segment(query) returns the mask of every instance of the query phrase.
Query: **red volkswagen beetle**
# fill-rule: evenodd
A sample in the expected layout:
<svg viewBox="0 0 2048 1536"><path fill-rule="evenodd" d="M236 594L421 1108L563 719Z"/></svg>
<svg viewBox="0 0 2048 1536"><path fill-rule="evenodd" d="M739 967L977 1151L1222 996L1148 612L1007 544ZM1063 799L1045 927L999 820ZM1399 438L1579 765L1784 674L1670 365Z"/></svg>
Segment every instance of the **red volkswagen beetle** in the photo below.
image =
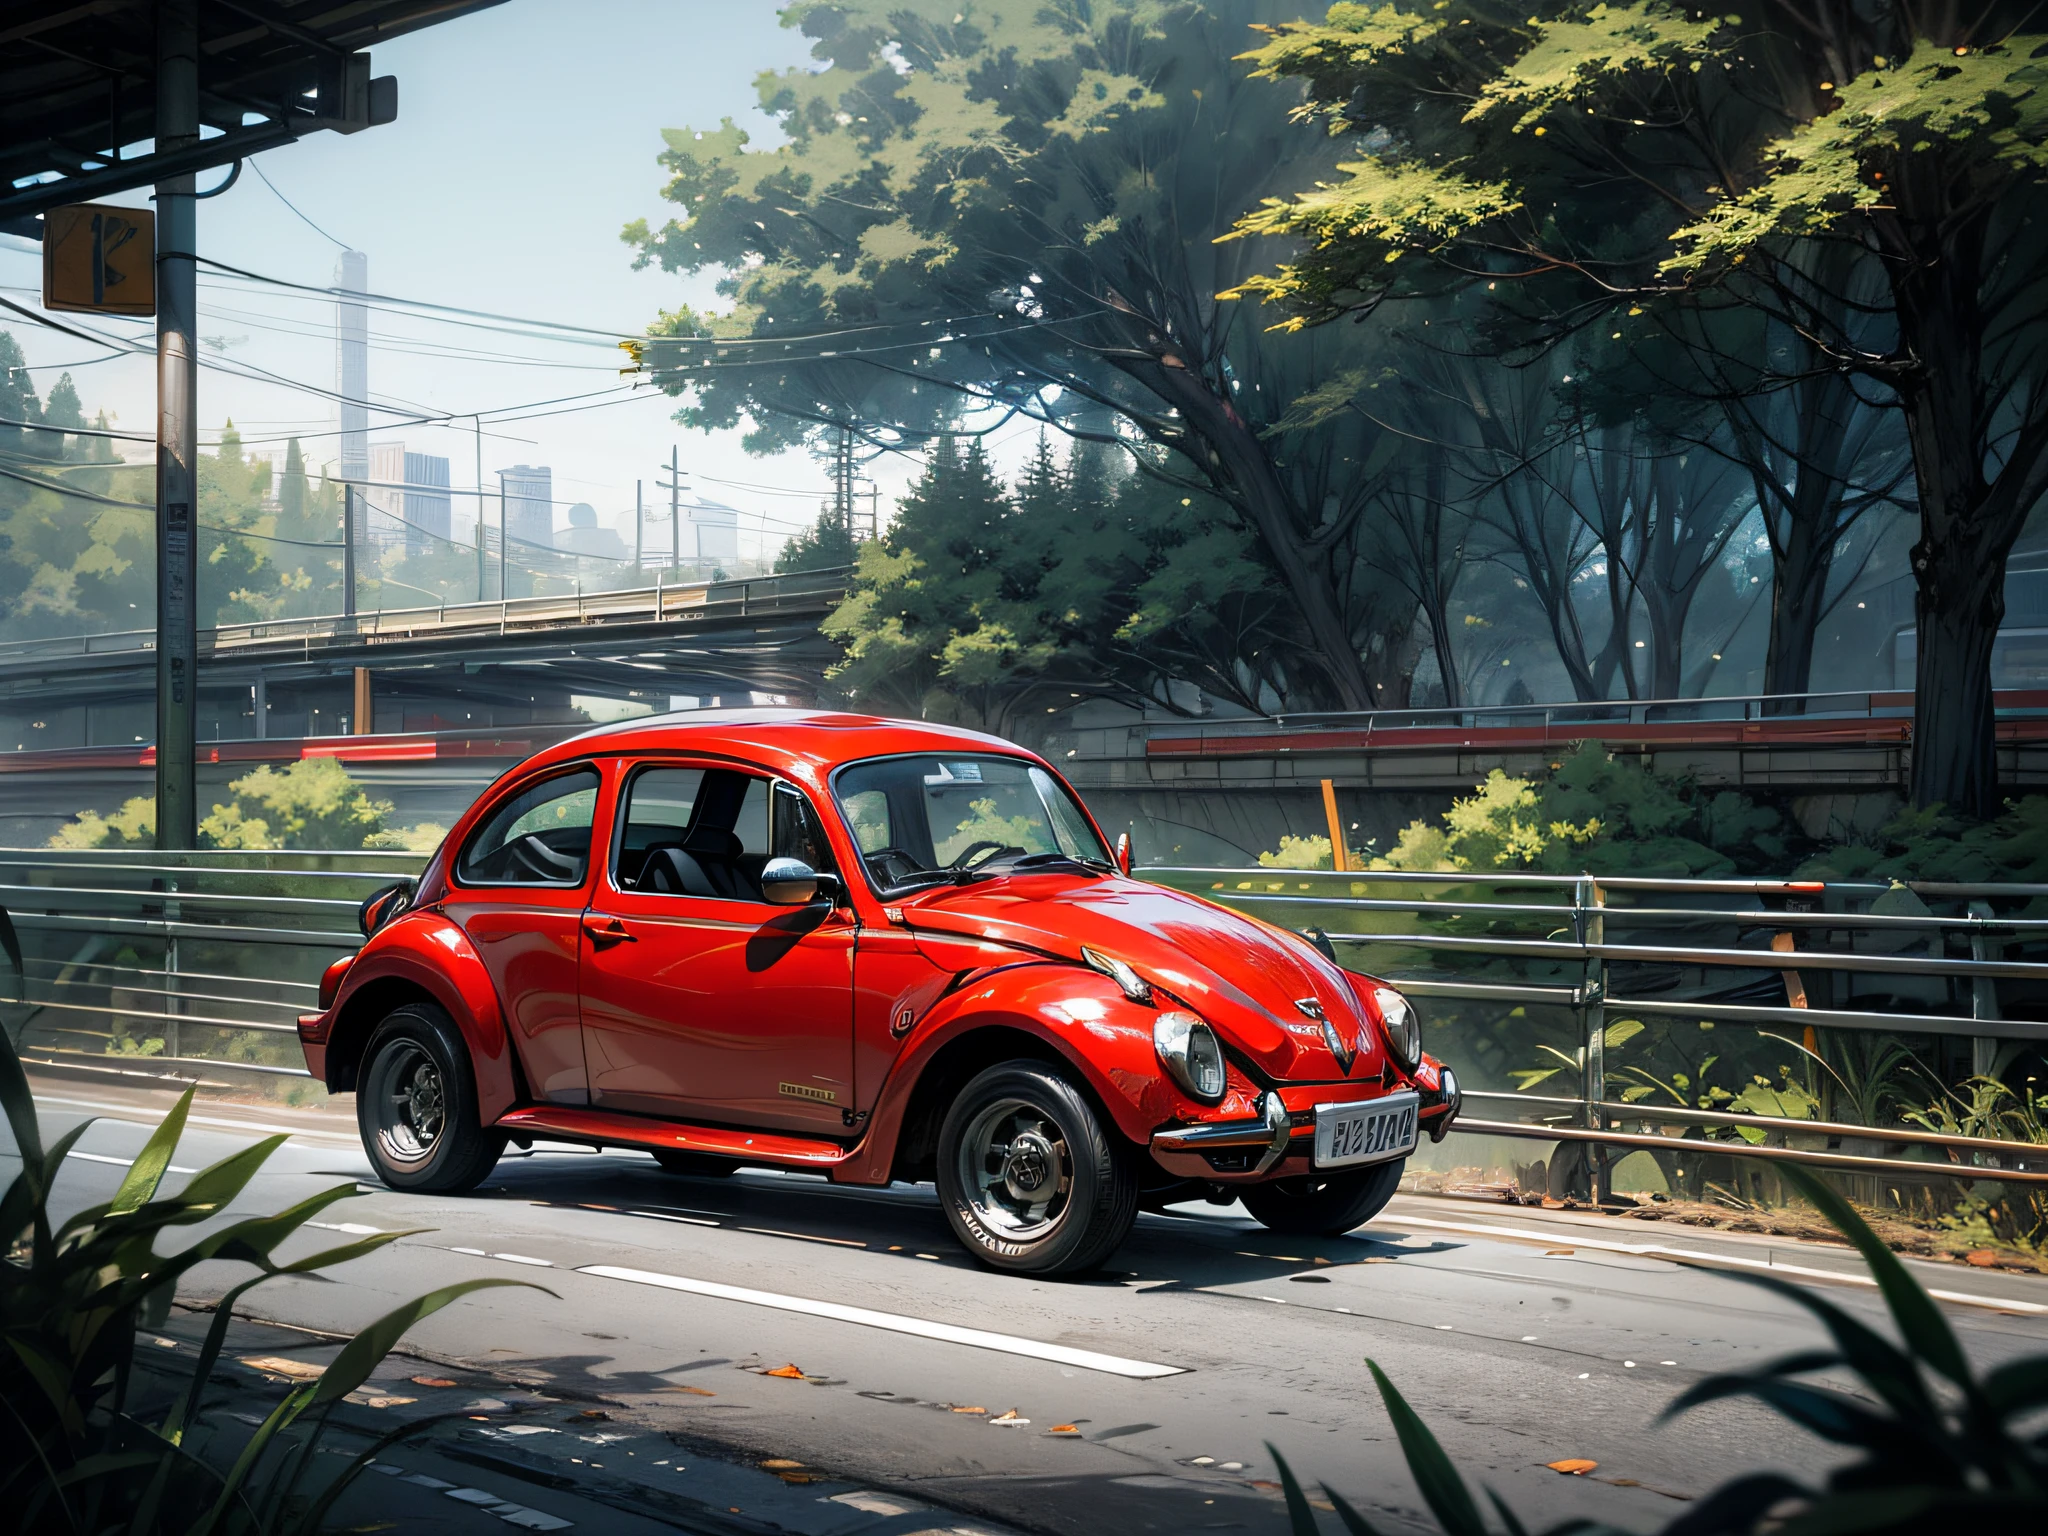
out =
<svg viewBox="0 0 2048 1536"><path fill-rule="evenodd" d="M501 779L460 820L419 880L364 903L365 946L322 978L319 1011L298 1024L309 1069L333 1091L355 1091L363 1144L384 1181L399 1189L461 1191L483 1180L507 1143L549 1140L648 1150L670 1171L718 1176L744 1165L815 1170L847 1184L934 1179L958 1239L991 1267L1038 1274L1087 1270L1119 1246L1140 1208L1232 1196L1275 1231L1346 1232L1385 1205L1421 1132L1440 1138L1460 1108L1454 1075L1422 1052L1416 1015L1398 991L1342 969L1311 940L1128 874L1071 788L1040 757L982 733L850 714L765 709L692 713L597 729L541 753Z"/></svg>

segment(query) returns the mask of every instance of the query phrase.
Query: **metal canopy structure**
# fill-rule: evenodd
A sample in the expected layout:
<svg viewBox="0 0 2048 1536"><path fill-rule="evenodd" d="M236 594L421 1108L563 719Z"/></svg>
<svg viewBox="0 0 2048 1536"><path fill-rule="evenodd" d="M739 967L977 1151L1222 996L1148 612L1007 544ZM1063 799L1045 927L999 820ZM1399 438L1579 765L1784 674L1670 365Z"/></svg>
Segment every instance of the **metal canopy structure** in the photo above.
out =
<svg viewBox="0 0 2048 1536"><path fill-rule="evenodd" d="M0 0L0 229L36 237L40 212L223 166L321 129L349 131L390 120L396 109L396 80L370 78L366 50L382 41L501 4L500 0L204 0L198 6L198 141L158 148L159 26L164 7L155 0Z"/></svg>

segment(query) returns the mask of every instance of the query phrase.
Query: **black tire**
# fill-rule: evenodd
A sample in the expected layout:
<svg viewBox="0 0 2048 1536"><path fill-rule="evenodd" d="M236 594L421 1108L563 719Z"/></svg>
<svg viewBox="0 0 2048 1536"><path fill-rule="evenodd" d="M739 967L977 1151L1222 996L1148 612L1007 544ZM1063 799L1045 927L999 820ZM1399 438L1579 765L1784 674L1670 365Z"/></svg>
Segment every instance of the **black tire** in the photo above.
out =
<svg viewBox="0 0 2048 1536"><path fill-rule="evenodd" d="M436 1005L417 1002L397 1009L378 1024L366 1048L356 1090L359 1129L365 1150L379 1178L391 1188L409 1191L451 1193L472 1190L489 1175L505 1148L505 1137L482 1126L468 1048L452 1019Z"/></svg>
<svg viewBox="0 0 2048 1536"><path fill-rule="evenodd" d="M654 1159L665 1172L696 1177L721 1179L730 1177L739 1166L732 1161L707 1154L684 1151L657 1150L652 1154Z"/></svg>
<svg viewBox="0 0 2048 1536"><path fill-rule="evenodd" d="M1138 1182L1129 1151L1077 1086L1041 1062L1021 1060L990 1067L967 1084L944 1115L937 1150L937 1183L945 1212L960 1242L984 1265L1007 1272L1046 1275L1076 1274L1096 1268L1126 1239L1138 1211Z"/></svg>
<svg viewBox="0 0 2048 1536"><path fill-rule="evenodd" d="M1286 1178L1243 1188L1241 1199L1249 1213L1264 1226L1283 1235L1338 1236L1349 1232L1381 1212L1396 1191L1406 1162L1403 1158L1360 1168Z"/></svg>

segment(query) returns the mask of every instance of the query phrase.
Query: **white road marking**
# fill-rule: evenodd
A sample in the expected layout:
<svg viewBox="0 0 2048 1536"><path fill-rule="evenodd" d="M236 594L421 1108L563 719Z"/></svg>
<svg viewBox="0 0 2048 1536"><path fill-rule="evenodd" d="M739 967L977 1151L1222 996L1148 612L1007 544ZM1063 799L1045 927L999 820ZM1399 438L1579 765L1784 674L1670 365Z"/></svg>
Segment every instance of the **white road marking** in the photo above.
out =
<svg viewBox="0 0 2048 1536"><path fill-rule="evenodd" d="M134 1159L111 1156L74 1150L66 1154L67 1160L75 1159L132 1168ZM166 1172L189 1175L198 1170L168 1164Z"/></svg>
<svg viewBox="0 0 2048 1536"><path fill-rule="evenodd" d="M353 1235L384 1235L387 1229L381 1229L366 1225L354 1223L328 1223L308 1220L304 1225L311 1227Z"/></svg>
<svg viewBox="0 0 2048 1536"><path fill-rule="evenodd" d="M552 1261L544 1259L505 1252L490 1253L489 1257L503 1261L538 1267L554 1267Z"/></svg>
<svg viewBox="0 0 2048 1536"><path fill-rule="evenodd" d="M1877 1281L1866 1275L1651 1244L1631 1244L1574 1235L1571 1240L1578 1246L1623 1254L1664 1258L1707 1267L1730 1267L1875 1289ZM1388 1225L1405 1225L1547 1243L1557 1242L1556 1232L1408 1216L1388 1217ZM2048 1304L1928 1287L1928 1294L1941 1301L2035 1315L2048 1315Z"/></svg>
<svg viewBox="0 0 2048 1536"><path fill-rule="evenodd" d="M193 1114L187 1114L188 1124L256 1131L266 1134L282 1133L294 1137L307 1136L340 1141L352 1145L359 1144L359 1137L339 1132ZM151 1113L148 1106L126 1105L36 1094L36 1103L104 1111L121 1118ZM132 1123L156 1124L162 1119L160 1114L156 1120L138 1121Z"/></svg>
<svg viewBox="0 0 2048 1536"><path fill-rule="evenodd" d="M722 1224L717 1220L645 1210L627 1210L625 1214L709 1227L717 1227Z"/></svg>
<svg viewBox="0 0 2048 1536"><path fill-rule="evenodd" d="M1088 1369L1129 1378L1149 1379L1186 1373L1187 1368L1135 1360L1057 1344L836 1303L624 1267L603 1265L578 1267L578 1273L826 1319Z"/></svg>

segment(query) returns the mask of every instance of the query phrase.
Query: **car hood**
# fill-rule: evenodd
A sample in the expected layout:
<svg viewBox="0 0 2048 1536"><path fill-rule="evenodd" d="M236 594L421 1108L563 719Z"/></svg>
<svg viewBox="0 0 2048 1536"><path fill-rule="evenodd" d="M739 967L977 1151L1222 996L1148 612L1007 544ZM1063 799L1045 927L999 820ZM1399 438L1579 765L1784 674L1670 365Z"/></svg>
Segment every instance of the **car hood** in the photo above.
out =
<svg viewBox="0 0 2048 1536"><path fill-rule="evenodd" d="M1123 961L1153 986L1218 1027L1230 1043L1274 1079L1296 1081L1374 1081L1384 1068L1380 1031L1369 1025L1346 973L1296 935L1186 893L1120 876L1091 878L1046 873L999 878L920 894L902 904L905 920L918 932L989 942L1085 964L1083 948ZM1348 1072L1329 1044L1315 1008L1333 1025L1340 1047L1353 1055Z"/></svg>

